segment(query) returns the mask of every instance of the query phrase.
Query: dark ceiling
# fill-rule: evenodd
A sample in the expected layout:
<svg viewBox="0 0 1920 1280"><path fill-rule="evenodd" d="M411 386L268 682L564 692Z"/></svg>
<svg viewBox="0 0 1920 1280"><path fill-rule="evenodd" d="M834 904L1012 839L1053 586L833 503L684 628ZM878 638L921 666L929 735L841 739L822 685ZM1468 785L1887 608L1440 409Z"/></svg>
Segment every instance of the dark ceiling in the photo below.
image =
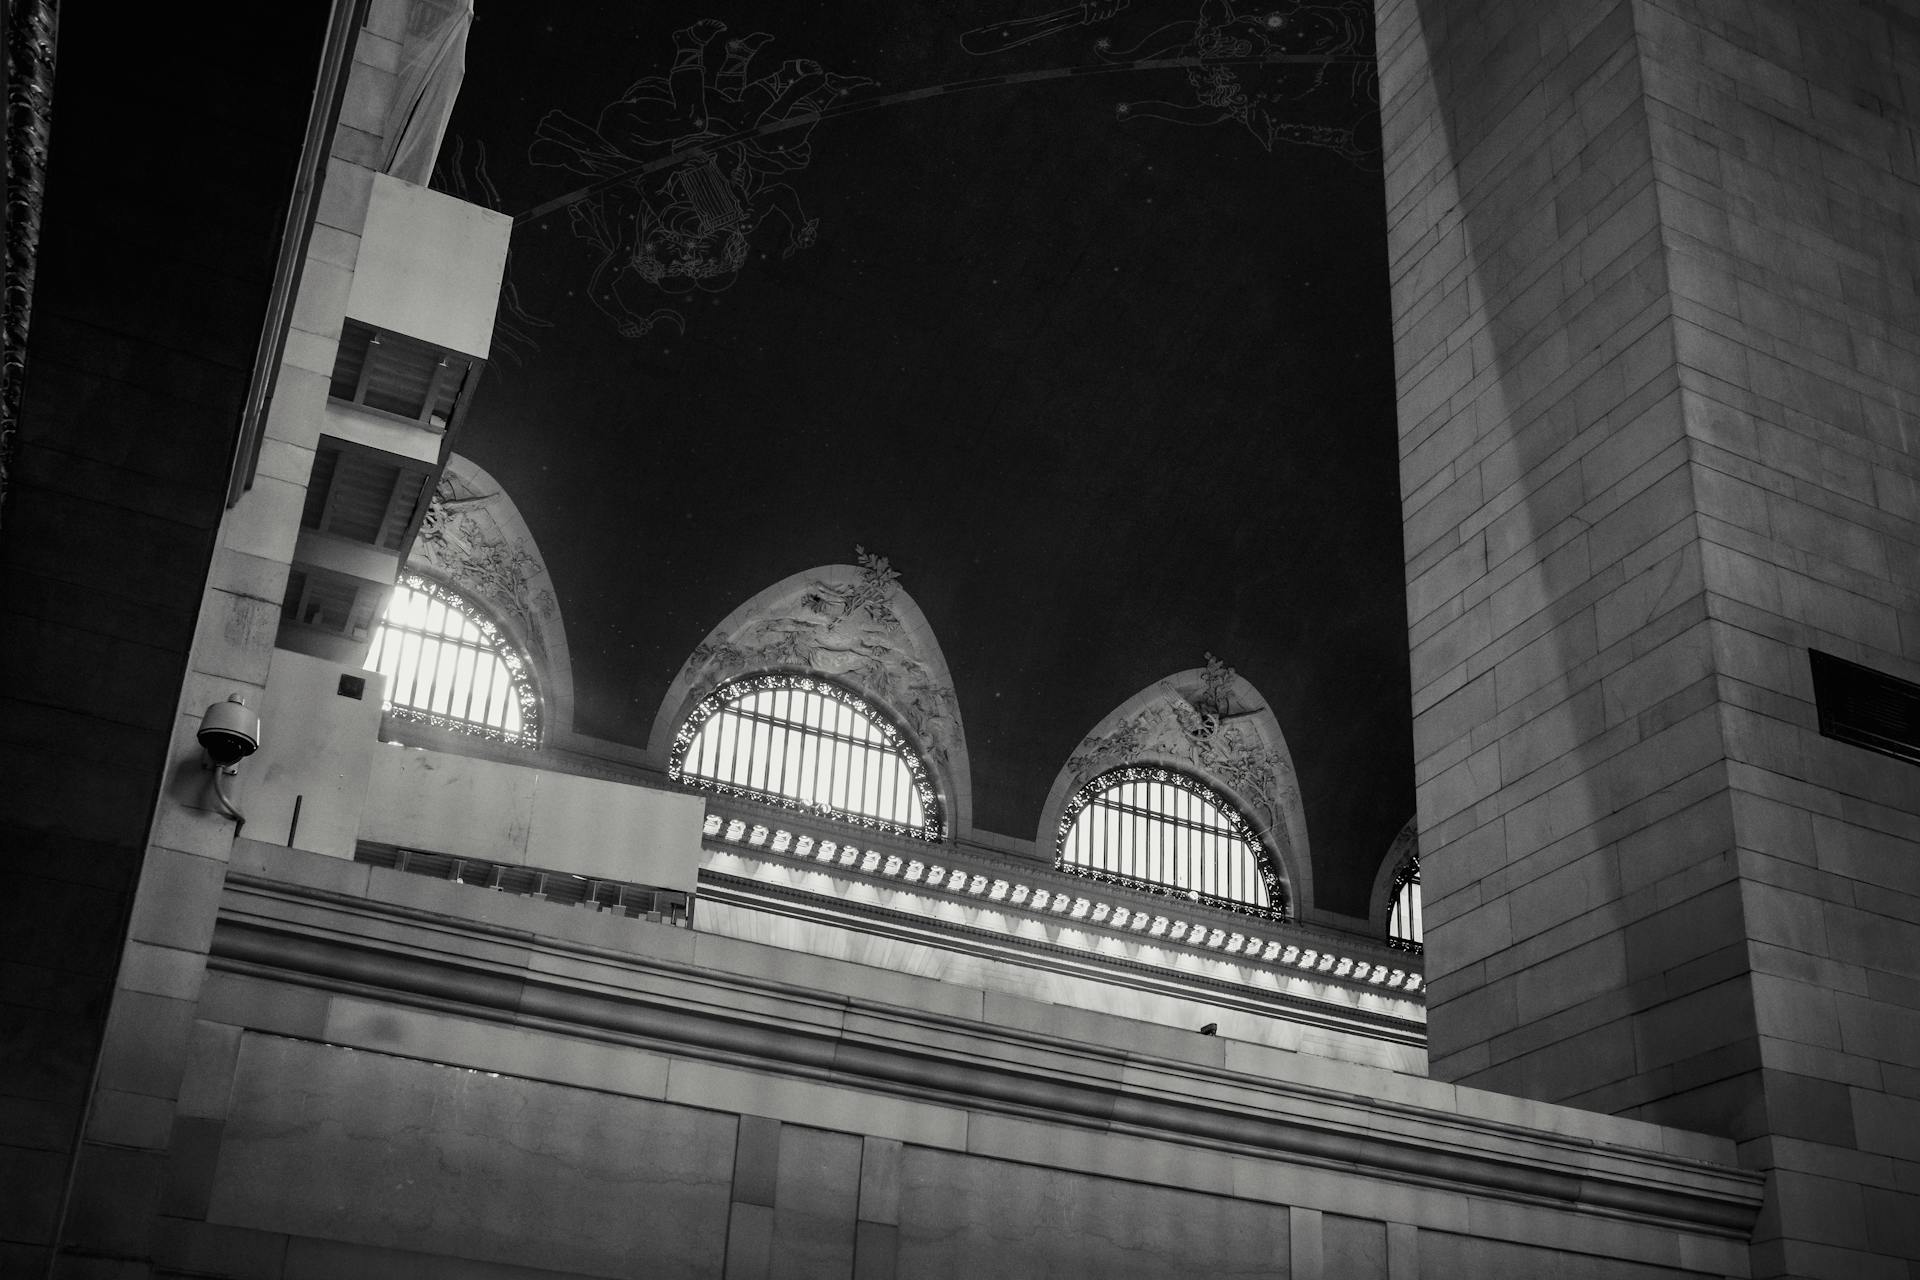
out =
<svg viewBox="0 0 1920 1280"><path fill-rule="evenodd" d="M889 556L935 629L953 672L970 750L976 827L1030 838L1057 770L1094 723L1143 686L1218 653L1270 699L1300 772L1319 906L1362 916L1377 863L1414 806L1383 209L1365 2L1230 13L1219 1L1145 0L1102 20L1097 6L1047 16L1046 0L1004 0L1004 6L484 6L437 183L518 215L641 167L640 176L521 222L493 362L458 447L501 480L526 516L555 582L573 655L578 732L642 746L670 681L693 647L735 606L781 577L867 549ZM757 32L773 37L730 68L726 41Z"/></svg>

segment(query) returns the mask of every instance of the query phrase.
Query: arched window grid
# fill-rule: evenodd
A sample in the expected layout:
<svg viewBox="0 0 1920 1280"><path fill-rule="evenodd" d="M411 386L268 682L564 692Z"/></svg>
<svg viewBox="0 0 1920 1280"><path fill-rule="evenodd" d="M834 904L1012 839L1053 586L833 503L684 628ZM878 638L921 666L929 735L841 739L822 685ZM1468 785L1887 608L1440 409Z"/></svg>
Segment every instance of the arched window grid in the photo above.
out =
<svg viewBox="0 0 1920 1280"><path fill-rule="evenodd" d="M1423 952L1423 917L1420 870L1417 854L1408 858L1395 872L1389 917L1388 942L1394 948L1416 953Z"/></svg>
<svg viewBox="0 0 1920 1280"><path fill-rule="evenodd" d="M859 695L823 678L775 673L731 681L700 700L676 734L668 762L669 776L687 785L921 840L938 841L944 836L944 814L925 760L883 710Z"/></svg>
<svg viewBox="0 0 1920 1280"><path fill-rule="evenodd" d="M1241 914L1276 920L1288 919L1285 890L1258 834L1230 800L1198 779L1174 769L1152 766L1127 766L1105 772L1082 786L1069 801L1058 824L1055 867L1062 872L1155 895L1186 900Z"/></svg>
<svg viewBox="0 0 1920 1280"><path fill-rule="evenodd" d="M528 660L493 621L451 587L417 574L404 572L397 581L369 651L368 665L387 677L386 711L400 718L519 746L538 747L540 735L540 707Z"/></svg>

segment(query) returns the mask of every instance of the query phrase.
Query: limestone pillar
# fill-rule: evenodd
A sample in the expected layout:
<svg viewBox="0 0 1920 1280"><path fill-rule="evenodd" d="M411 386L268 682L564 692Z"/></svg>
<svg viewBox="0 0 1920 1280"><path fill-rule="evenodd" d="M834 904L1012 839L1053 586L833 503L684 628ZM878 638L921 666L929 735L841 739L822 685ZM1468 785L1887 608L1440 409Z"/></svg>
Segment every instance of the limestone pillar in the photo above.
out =
<svg viewBox="0 0 1920 1280"><path fill-rule="evenodd" d="M1813 649L1920 683L1920 52L1920 17L1885 0L1834 5L1708 0L1378 0L1406 559L1434 1073L1449 1080L1732 1135L1749 1166L1769 1172L1769 1206L1756 1236L1754 1275L1903 1275L1920 1245L1920 766L1821 736L1809 666Z"/></svg>

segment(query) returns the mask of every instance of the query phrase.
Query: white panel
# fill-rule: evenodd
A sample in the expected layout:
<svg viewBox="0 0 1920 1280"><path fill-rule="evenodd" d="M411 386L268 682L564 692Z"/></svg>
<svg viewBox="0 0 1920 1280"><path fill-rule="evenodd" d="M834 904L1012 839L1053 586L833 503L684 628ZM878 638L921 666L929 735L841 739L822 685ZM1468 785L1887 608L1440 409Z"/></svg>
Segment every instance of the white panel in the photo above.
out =
<svg viewBox="0 0 1920 1280"><path fill-rule="evenodd" d="M375 175L347 306L347 316L453 350L484 358L488 355L512 222L510 217L386 175Z"/></svg>
<svg viewBox="0 0 1920 1280"><path fill-rule="evenodd" d="M370 763L376 749L385 679L375 672L278 648L273 654L266 693L259 706L262 725L260 750L242 765L234 792L247 818L247 836L340 857L352 857L368 787ZM338 693L342 674L366 680L359 700ZM291 842L296 802L300 810L297 832Z"/></svg>

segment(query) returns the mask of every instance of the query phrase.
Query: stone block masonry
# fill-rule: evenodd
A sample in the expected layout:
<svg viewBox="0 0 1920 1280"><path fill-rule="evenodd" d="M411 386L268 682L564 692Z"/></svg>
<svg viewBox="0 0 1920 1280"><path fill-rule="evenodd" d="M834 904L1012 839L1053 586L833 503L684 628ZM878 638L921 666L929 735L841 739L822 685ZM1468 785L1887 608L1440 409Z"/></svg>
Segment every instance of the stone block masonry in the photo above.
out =
<svg viewBox="0 0 1920 1280"><path fill-rule="evenodd" d="M1378 0L1400 415L1410 637L1435 1074L1454 1081L1729 1134L1771 1183L1754 1251L1754 1275L1903 1275L1920 1254L1909 1113L1920 1110L1920 987L1911 971L1920 952L1920 769L1819 735L1806 651L1813 647L1909 680L1920 679L1920 437L1912 400L1920 369L1919 17L1887 2L1814 9L1780 0L1509 4L1485 0Z"/></svg>

